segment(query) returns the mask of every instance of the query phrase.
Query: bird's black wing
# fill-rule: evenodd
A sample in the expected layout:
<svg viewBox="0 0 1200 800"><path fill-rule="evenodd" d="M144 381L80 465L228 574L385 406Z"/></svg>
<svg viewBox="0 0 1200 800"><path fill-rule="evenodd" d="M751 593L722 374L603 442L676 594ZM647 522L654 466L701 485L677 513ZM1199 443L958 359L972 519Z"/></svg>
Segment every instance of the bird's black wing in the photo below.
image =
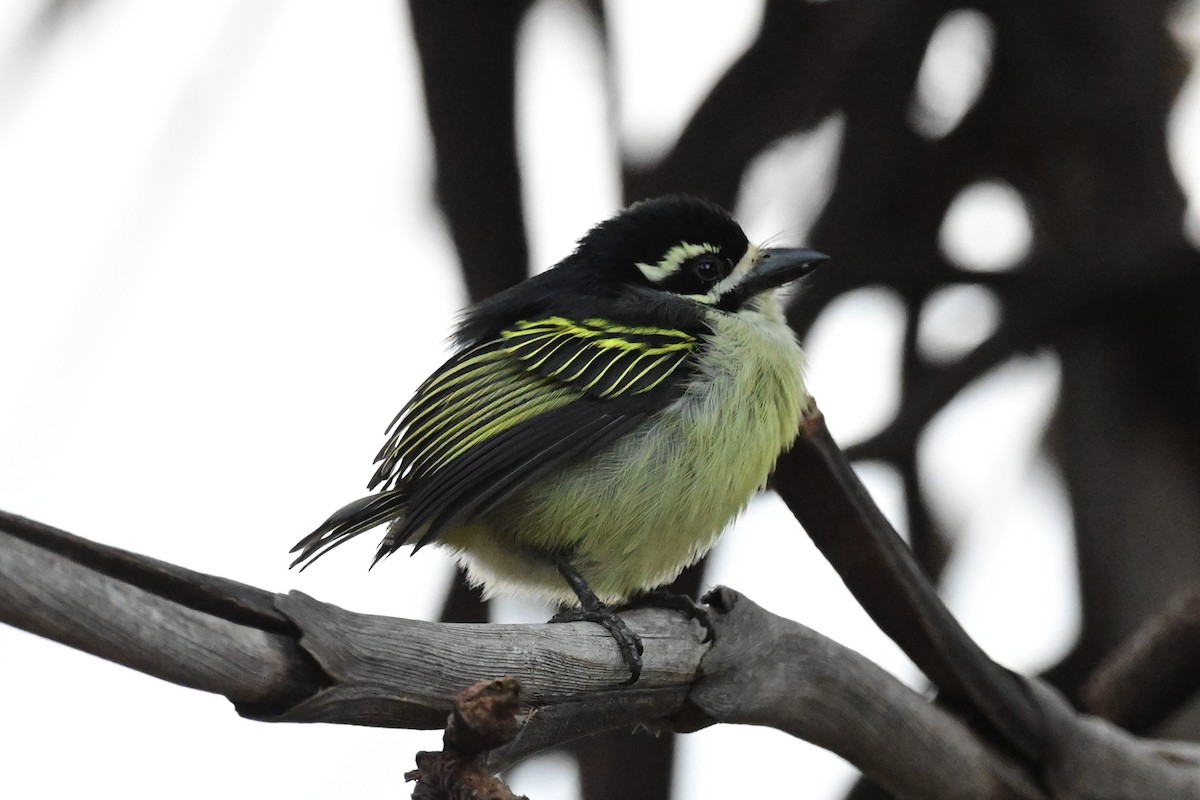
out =
<svg viewBox="0 0 1200 800"><path fill-rule="evenodd" d="M390 553L419 532L418 547L434 539L443 530L487 512L549 472L609 445L677 398L695 371L696 356L703 343L700 331L622 324L599 318L573 320L559 315L521 321L451 358L424 383L389 428L390 437L377 458L379 468L369 486L391 490L403 485L408 495L406 518L389 533L379 555Z"/></svg>

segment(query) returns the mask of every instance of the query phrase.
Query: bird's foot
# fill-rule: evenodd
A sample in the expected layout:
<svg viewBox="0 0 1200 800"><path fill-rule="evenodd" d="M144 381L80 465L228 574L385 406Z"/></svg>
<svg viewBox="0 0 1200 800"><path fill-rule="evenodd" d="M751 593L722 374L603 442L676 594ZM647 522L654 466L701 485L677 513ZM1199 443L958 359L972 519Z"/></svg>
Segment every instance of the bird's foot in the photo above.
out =
<svg viewBox="0 0 1200 800"><path fill-rule="evenodd" d="M592 622L603 626L617 643L623 658L630 671L630 677L620 685L629 686L636 682L641 675L643 646L641 640L613 610L600 602L586 607L574 608L561 612L550 619L549 623Z"/></svg>
<svg viewBox="0 0 1200 800"><path fill-rule="evenodd" d="M685 594L660 589L642 593L621 606L618 610L623 611L644 607L661 608L677 611L686 617L699 623L705 630L704 644L714 640L715 629L708 609Z"/></svg>

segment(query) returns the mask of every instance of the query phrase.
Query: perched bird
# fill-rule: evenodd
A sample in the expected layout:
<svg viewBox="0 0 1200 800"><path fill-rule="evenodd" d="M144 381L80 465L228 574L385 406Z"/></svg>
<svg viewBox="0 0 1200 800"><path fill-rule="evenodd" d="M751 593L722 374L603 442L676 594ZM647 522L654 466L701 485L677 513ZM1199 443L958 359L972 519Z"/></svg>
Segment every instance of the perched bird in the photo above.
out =
<svg viewBox="0 0 1200 800"><path fill-rule="evenodd" d="M509 591L582 604L553 621L598 621L617 639L635 682L641 669L641 642L608 606L667 583L706 552L767 478L780 452L793 442L810 399L804 385L801 351L774 292L827 258L813 250L754 247L728 212L702 199L675 194L637 203L589 230L572 253L552 268L466 310L456 331L457 352L423 382L392 423L368 488L380 490L342 508L292 549L305 566L338 544L380 524L389 525L374 561L409 543L417 550L434 541L449 548L488 595Z"/></svg>

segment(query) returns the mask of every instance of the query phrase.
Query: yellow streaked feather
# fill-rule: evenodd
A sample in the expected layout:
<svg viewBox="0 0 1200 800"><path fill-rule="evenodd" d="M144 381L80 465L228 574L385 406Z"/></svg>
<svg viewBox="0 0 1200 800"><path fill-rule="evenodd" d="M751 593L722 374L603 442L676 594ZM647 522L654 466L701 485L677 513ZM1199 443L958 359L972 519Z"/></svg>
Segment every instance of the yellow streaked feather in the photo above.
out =
<svg viewBox="0 0 1200 800"><path fill-rule="evenodd" d="M539 368L556 352L565 344L569 344L571 340L569 334L561 333L550 337L548 344L553 344L547 352L537 361L529 364L529 369L534 370ZM555 343L555 339L560 340ZM538 355L535 352L534 356Z"/></svg>
<svg viewBox="0 0 1200 800"><path fill-rule="evenodd" d="M490 375L481 372L475 374L475 379L469 382L463 382L458 387L435 399L428 396L418 396L402 420L402 426L412 432L422 430L431 425L436 425L439 419L462 408L457 402L465 395L474 395L479 398L478 389L486 385ZM481 401L477 399L468 402L475 403Z"/></svg>
<svg viewBox="0 0 1200 800"><path fill-rule="evenodd" d="M690 343L695 341L695 337L690 334L675 329L654 327L635 327L616 324L600 318L591 318L584 321L585 325L601 327L610 332L643 335L652 335L671 336L685 340Z"/></svg>
<svg viewBox="0 0 1200 800"><path fill-rule="evenodd" d="M537 399L538 395L532 393L533 382L527 383L515 383L509 390L488 396L469 413L460 416L453 421L456 428L463 429L481 428L488 422L503 418L512 411Z"/></svg>
<svg viewBox="0 0 1200 800"><path fill-rule="evenodd" d="M460 362L448 370L433 375L418 390L419 394L432 394L451 379L461 380L463 371L477 367L479 364L504 358L504 352L500 350L488 350L494 343L486 342L475 349L483 351ZM476 374L471 371L468 375Z"/></svg>
<svg viewBox="0 0 1200 800"><path fill-rule="evenodd" d="M590 390L597 385L619 359L613 358L604 366L596 377L588 383L582 387L584 391Z"/></svg>
<svg viewBox="0 0 1200 800"><path fill-rule="evenodd" d="M464 427L491 411L518 400L531 390L531 384L515 382L495 393L481 393L466 405L452 405L445 408L433 418L418 426L408 426L400 452L412 455L414 461L426 452L437 447L444 440L440 438L429 441L431 436L437 437L447 429L453 427Z"/></svg>
<svg viewBox="0 0 1200 800"><path fill-rule="evenodd" d="M522 320L500 332L499 338L477 345L455 365L425 382L401 419L389 448L391 458L406 465L405 471L436 472L479 445L521 423L566 404L598 386L609 386L599 395L607 398L649 391L662 384L696 346L696 336L670 328L622 325L594 317L580 323L558 315L534 320ZM537 374L562 347L574 347L564 363L543 376ZM674 365L646 387L638 383L676 353ZM600 374L582 384L581 378L597 366ZM626 337L655 337L660 341L648 342Z"/></svg>
<svg viewBox="0 0 1200 800"><path fill-rule="evenodd" d="M437 471L460 456L468 450L521 423L536 416L567 404L574 399L569 392L560 390L541 397L536 401L520 407L517 413L511 413L490 424L483 426L453 450L428 467L430 471Z"/></svg>
<svg viewBox="0 0 1200 800"><path fill-rule="evenodd" d="M591 366L594 361L602 355L604 355L603 352L596 352L588 359L587 363L574 374L568 378L563 379L568 383L573 383L583 375Z"/></svg>
<svg viewBox="0 0 1200 800"><path fill-rule="evenodd" d="M610 388L601 393L601 397L606 397L623 394L629 386L622 384L630 372L645 355L637 355L616 379Z"/></svg>

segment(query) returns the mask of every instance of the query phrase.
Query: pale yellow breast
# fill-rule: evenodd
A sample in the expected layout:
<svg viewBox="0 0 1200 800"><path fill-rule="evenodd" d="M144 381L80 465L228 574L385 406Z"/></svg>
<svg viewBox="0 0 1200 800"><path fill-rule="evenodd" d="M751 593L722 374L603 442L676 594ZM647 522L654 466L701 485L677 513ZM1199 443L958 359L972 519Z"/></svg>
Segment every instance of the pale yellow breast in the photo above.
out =
<svg viewBox="0 0 1200 800"><path fill-rule="evenodd" d="M779 453L795 439L808 398L803 382L802 352L772 297L761 302L760 310L732 315L712 312L713 337L701 362L702 370L674 406L600 456L534 486L509 507L490 515L485 522L444 537L447 543L459 549L470 572L492 592L509 590L571 601L572 596L552 566L522 550L573 550L575 566L600 596L611 601L667 582L706 552L767 478Z"/></svg>

